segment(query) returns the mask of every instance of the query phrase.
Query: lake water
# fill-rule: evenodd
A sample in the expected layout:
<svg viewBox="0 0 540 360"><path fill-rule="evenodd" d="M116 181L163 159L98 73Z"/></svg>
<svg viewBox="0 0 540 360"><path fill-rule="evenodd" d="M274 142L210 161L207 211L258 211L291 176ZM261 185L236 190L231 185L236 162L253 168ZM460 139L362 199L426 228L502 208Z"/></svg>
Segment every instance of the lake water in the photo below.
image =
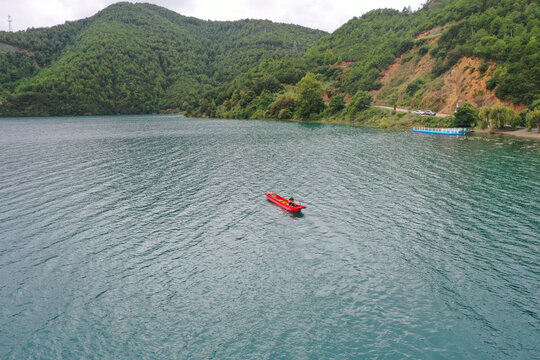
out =
<svg viewBox="0 0 540 360"><path fill-rule="evenodd" d="M190 119L176 116L131 116L0 119L0 359L151 359L346 359L363 358L540 359L540 142L483 136L451 137L348 126L277 122ZM309 206L298 217L284 211L264 198L267 190L294 197Z"/></svg>

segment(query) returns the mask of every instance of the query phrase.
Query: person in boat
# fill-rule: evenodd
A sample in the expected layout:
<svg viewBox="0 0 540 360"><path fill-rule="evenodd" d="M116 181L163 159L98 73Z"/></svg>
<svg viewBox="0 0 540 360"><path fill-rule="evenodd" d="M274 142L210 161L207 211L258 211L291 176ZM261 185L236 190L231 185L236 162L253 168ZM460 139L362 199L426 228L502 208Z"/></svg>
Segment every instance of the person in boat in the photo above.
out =
<svg viewBox="0 0 540 360"><path fill-rule="evenodd" d="M296 204L294 202L294 198L291 196L289 199L289 206L296 206Z"/></svg>

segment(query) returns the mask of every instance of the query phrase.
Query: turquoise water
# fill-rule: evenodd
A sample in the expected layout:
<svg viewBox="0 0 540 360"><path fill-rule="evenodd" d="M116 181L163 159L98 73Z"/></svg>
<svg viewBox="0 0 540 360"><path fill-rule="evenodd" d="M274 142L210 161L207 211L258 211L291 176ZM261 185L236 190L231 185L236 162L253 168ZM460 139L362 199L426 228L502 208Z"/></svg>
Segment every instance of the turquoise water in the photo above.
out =
<svg viewBox="0 0 540 360"><path fill-rule="evenodd" d="M540 358L540 142L481 136L451 137L346 126L297 123L192 119L173 116L0 119L0 359L114 358L215 359L342 359L365 358L527 359ZM297 217L265 200L267 190L304 201L308 207Z"/></svg>

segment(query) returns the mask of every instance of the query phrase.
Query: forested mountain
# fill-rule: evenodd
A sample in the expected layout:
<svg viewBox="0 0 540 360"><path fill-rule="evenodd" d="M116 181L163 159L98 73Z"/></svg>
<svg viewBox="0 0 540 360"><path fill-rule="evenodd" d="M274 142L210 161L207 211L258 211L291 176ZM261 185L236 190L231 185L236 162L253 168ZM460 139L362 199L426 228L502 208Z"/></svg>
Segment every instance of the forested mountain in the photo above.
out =
<svg viewBox="0 0 540 360"><path fill-rule="evenodd" d="M281 24L263 20L246 20L225 22L201 20L183 16L158 6L147 4L116 3L89 18L48 28L34 29L13 33L0 31L0 95L0 115L59 115L152 113L172 108L182 110L197 104L201 93L233 79L265 59L291 58L302 54L327 33L295 25Z"/></svg>
<svg viewBox="0 0 540 360"><path fill-rule="evenodd" d="M322 38L304 56L294 59L276 59L264 61L247 73L241 75L233 81L206 93L200 101L199 113L209 116L252 118L295 117L299 118L342 117L356 112L369 96L382 103L429 108L454 112L456 102L471 101L475 106L494 105L503 102L517 110L539 103L540 90L540 4L537 0L431 0L415 13L406 8L401 11L387 9L375 10L350 20L332 34ZM306 100L299 92L297 84L306 74L310 74L309 81L318 99L313 100L311 110L306 113ZM327 101L325 106L320 106L320 97ZM346 104L352 99L353 106L347 109ZM267 86L260 88L262 78Z"/></svg>
<svg viewBox="0 0 540 360"><path fill-rule="evenodd" d="M194 115L240 118L355 118L373 99L382 104L414 107L453 113L457 104L468 102L477 107L505 104L515 111L540 109L540 3L536 0L430 0L417 11L380 9L353 18L332 34L293 25L279 24L261 20L245 20L230 22L205 21L180 15L155 5L122 3L115 4L89 18L49 28L35 29L14 33L0 32L0 115L122 114L185 110Z"/></svg>

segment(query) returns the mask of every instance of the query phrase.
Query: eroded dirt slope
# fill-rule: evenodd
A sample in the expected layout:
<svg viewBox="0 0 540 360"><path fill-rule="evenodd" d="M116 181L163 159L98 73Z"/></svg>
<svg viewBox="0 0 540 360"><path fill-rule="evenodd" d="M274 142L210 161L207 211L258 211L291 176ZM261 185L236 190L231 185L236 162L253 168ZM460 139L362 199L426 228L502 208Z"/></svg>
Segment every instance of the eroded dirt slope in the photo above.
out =
<svg viewBox="0 0 540 360"><path fill-rule="evenodd" d="M375 103L393 106L394 102L399 105L414 108L432 109L442 113L453 113L458 103L468 102L478 107L503 103L518 112L524 109L526 105L517 105L507 101L502 101L496 97L494 92L486 88L486 83L497 68L497 64L493 62L489 63L489 67L482 73L479 69L485 61L478 58L464 57L443 75L436 77L431 73L435 62L428 52L422 56L418 53L418 48L415 48L396 59L379 80L382 85L380 89L372 92ZM417 79L421 80L422 84L417 92L411 95L406 93L407 85ZM441 28L436 28L421 34L419 38L440 34ZM425 43L432 48L440 36L434 36Z"/></svg>

